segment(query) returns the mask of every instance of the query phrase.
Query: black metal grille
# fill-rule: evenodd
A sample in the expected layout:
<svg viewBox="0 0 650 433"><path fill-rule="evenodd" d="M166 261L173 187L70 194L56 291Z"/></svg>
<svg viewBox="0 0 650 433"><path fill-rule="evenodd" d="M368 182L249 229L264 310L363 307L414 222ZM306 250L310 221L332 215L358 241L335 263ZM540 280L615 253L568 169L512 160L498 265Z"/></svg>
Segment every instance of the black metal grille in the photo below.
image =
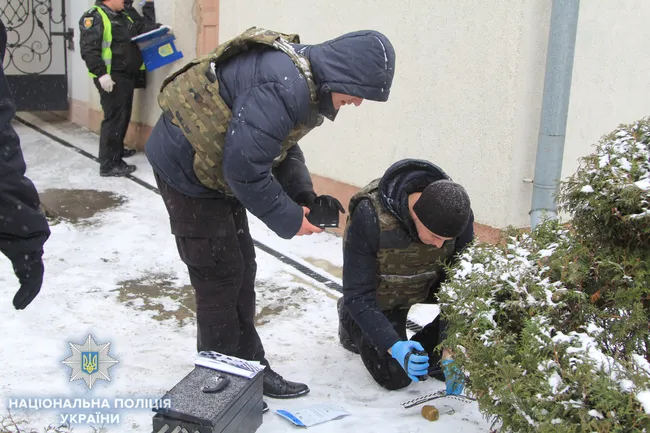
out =
<svg viewBox="0 0 650 433"><path fill-rule="evenodd" d="M3 66L6 71L12 67L21 74L30 75L42 74L48 70L52 64L53 58L52 25L63 25L65 18L63 8L57 18L54 13L51 0L5 0L6 4L0 7L0 15L7 29L7 49Z"/></svg>
<svg viewBox="0 0 650 433"><path fill-rule="evenodd" d="M68 43L68 48L73 49L73 38L74 34L72 29L64 30L66 20L65 7L65 0L0 0L0 16L7 30L7 46L3 66L18 111L68 110L67 53L62 39L58 42L53 38L62 36Z"/></svg>
<svg viewBox="0 0 650 433"><path fill-rule="evenodd" d="M13 2L9 0L7 5L5 7L0 13L0 17L6 25L13 26L18 26L22 24L27 20L28 14L28 6L27 2L21 2L19 1Z"/></svg>

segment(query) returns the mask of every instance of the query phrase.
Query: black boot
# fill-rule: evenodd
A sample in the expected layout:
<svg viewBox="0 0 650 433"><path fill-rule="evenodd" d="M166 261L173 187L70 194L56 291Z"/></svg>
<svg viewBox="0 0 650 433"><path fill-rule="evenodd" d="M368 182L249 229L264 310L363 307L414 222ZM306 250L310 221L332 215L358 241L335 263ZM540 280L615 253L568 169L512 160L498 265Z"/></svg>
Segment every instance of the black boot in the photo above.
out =
<svg viewBox="0 0 650 433"><path fill-rule="evenodd" d="M337 310L339 318L339 324L338 333L340 344L347 350L355 354L359 354L359 350L352 340L350 335L343 325L342 319L348 315L343 311L344 307L343 302L343 296L337 300Z"/></svg>
<svg viewBox="0 0 650 433"><path fill-rule="evenodd" d="M119 161L121 162L114 165L107 169L100 169L100 176L105 177L120 177L125 176L132 173L136 170L136 165L128 165L123 161Z"/></svg>
<svg viewBox="0 0 650 433"><path fill-rule="evenodd" d="M132 149L124 148L122 158L127 158L132 156L136 154L138 152L134 149Z"/></svg>
<svg viewBox="0 0 650 433"><path fill-rule="evenodd" d="M342 325L339 321L339 332L338 330L340 344L347 350L355 354L359 354L359 350L352 340L349 334Z"/></svg>
<svg viewBox="0 0 650 433"><path fill-rule="evenodd" d="M268 412L269 408L267 403L264 400L263 402L263 408L262 412L264 413Z"/></svg>
<svg viewBox="0 0 650 433"><path fill-rule="evenodd" d="M295 398L309 393L309 389L307 385L300 383L293 382L285 380L282 376L267 367L264 372L263 383L263 394L269 397L283 399Z"/></svg>

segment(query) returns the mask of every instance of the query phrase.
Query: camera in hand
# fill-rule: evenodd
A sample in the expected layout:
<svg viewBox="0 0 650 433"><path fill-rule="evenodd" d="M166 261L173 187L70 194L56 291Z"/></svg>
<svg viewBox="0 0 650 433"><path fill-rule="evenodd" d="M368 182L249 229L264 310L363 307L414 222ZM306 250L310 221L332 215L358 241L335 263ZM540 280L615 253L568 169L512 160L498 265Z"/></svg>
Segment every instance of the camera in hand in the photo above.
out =
<svg viewBox="0 0 650 433"><path fill-rule="evenodd" d="M310 212L306 219L312 224L318 227L325 228L334 228L339 227L339 210L336 206L332 206L326 196L316 197L313 203L309 206Z"/></svg>

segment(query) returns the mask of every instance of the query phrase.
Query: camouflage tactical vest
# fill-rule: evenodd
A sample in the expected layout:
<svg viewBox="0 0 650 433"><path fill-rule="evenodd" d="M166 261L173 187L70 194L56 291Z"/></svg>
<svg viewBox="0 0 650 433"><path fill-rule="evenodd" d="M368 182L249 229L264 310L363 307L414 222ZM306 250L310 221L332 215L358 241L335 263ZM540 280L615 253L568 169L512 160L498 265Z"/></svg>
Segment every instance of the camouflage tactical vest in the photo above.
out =
<svg viewBox="0 0 650 433"><path fill-rule="evenodd" d="M377 214L380 228L380 242L377 258L378 272L377 303L382 311L391 310L397 308L407 308L428 298L432 287L440 278L443 267L442 263L453 257L455 240L445 242L442 248L427 245L417 240L413 241L410 237L408 232L394 216L384 208L380 201L378 187L380 179L376 179L352 197L349 205L348 222L351 217L358 203L364 199L370 199Z"/></svg>
<svg viewBox="0 0 650 433"><path fill-rule="evenodd" d="M206 187L217 190L228 196L234 196L225 179L222 166L226 130L232 117L231 111L219 94L219 86L215 71L218 64L255 47L264 45L280 50L289 56L307 81L310 94L310 118L322 122L322 117L318 113L318 94L308 60L297 53L288 43L299 43L299 36L295 34L285 34L253 27L240 35L220 45L209 54L196 58L165 79L158 97L158 103L164 113L175 125L179 126L196 152L193 163L195 173L199 181ZM290 132L282 144L281 154L274 160L274 167L286 158L288 150L316 126L321 124L315 121L313 125L299 125Z"/></svg>

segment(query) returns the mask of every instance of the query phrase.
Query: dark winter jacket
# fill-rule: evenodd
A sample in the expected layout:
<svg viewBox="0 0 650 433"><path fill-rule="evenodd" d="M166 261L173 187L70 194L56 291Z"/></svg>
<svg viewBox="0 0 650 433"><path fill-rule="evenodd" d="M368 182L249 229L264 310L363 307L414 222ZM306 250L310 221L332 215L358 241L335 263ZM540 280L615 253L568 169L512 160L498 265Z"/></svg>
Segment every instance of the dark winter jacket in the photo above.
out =
<svg viewBox="0 0 650 433"><path fill-rule="evenodd" d="M0 20L0 199L0 251L12 260L19 254L42 251L44 244L51 233L46 219L39 207L40 203L38 194L32 182L25 175L26 167L20 145L19 138L12 126L11 122L15 115L15 107L2 65L4 60L7 38L5 25Z"/></svg>
<svg viewBox="0 0 650 433"><path fill-rule="evenodd" d="M125 0L124 5L124 12L131 17L131 18L138 26L147 26L144 28L150 28L149 23L156 23L155 12L155 8L151 2L151 6L143 6L143 13L146 13L146 18L139 13L133 6L133 1ZM147 70L141 68L138 73L135 84L135 89L146 88L147 82Z"/></svg>
<svg viewBox="0 0 650 433"><path fill-rule="evenodd" d="M102 1L98 0L95 5L100 7L108 16L112 24L112 54L111 73L127 75L134 77L138 75L143 62L142 56L136 44L130 41L134 37L160 27L155 21L155 11L153 2L146 2L142 10L145 19L133 19L133 22L127 18L131 14L128 9L118 13L105 6ZM100 14L93 8L83 14L79 22L81 57L85 62L89 71L99 77L107 73L106 66L102 58L102 46L104 26Z"/></svg>
<svg viewBox="0 0 650 433"><path fill-rule="evenodd" d="M233 113L233 118L227 131L223 157L223 167L225 178L238 200L280 237L288 239L296 234L302 224L303 210L295 198L302 192L313 192L313 186L300 147L294 146L289 156L273 171L272 165L280 150L280 144L292 128L307 119L309 112L309 94L307 84L290 58L282 52L269 48L262 48L238 55L218 67L217 76L221 96ZM384 35L373 31L361 31L347 34L331 41L315 45L293 45L309 59L319 93L319 107L322 114L333 120L337 113L333 108L331 93L336 92L378 101L387 101L394 72L395 54L391 44ZM174 188L187 195L220 197L220 193L201 186L193 172L194 150L188 141L183 139L179 129L162 118L154 128L145 148L146 154L155 171Z"/></svg>
<svg viewBox="0 0 650 433"><path fill-rule="evenodd" d="M343 284L344 303L351 315L363 331L380 351L385 352L400 339L390 322L376 304L377 273L377 254L379 250L380 229L376 211L369 200L363 200L357 206L348 223L344 251ZM421 191L432 182L442 179L444 175L434 165L422 160L403 160L392 165L385 173L380 182L379 188L382 205L396 217L410 234L413 240L418 240L417 230L408 210L408 195ZM473 240L474 234L473 228L474 218L472 214L465 230L455 241L455 257ZM427 303L435 303L435 294L445 275L433 288Z"/></svg>

